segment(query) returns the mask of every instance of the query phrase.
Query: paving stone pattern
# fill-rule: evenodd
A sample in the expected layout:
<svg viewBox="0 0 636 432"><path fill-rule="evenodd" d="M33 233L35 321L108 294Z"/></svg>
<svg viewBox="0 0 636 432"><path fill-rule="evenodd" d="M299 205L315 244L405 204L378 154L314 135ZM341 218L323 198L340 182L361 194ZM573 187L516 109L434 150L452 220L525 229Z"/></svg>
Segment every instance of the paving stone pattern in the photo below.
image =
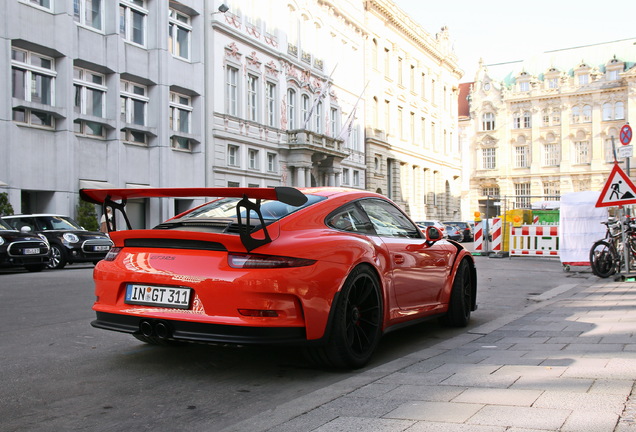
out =
<svg viewBox="0 0 636 432"><path fill-rule="evenodd" d="M367 371L234 426L226 431L299 431L334 432L338 431L479 432L522 432L545 431L580 432L636 432L636 395L632 396L636 375L636 283L599 280L590 286L576 286L547 301L542 301L495 323L491 323L403 358Z"/></svg>

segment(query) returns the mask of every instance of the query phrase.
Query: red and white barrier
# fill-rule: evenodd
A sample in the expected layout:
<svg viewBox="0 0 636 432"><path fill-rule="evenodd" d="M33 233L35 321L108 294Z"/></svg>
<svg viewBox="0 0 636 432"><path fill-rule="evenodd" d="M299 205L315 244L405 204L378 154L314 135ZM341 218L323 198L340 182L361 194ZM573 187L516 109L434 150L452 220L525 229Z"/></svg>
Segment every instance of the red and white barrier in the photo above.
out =
<svg viewBox="0 0 636 432"><path fill-rule="evenodd" d="M524 225L524 226L511 228L510 243L510 255L515 256L559 256L559 233L558 235L559 226Z"/></svg>
<svg viewBox="0 0 636 432"><path fill-rule="evenodd" d="M503 233L502 228L502 218L493 218L492 235L492 251L498 252L502 252L502 242L503 238L502 233Z"/></svg>
<svg viewBox="0 0 636 432"><path fill-rule="evenodd" d="M484 240L483 223L484 222L480 221L475 223L474 244L474 251L479 253L483 252Z"/></svg>

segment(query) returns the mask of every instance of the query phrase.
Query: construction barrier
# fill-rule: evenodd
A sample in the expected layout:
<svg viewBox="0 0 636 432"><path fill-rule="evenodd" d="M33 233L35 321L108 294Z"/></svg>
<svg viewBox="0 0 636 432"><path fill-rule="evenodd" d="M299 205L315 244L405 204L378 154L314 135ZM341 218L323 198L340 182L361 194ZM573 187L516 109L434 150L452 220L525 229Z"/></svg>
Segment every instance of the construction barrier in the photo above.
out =
<svg viewBox="0 0 636 432"><path fill-rule="evenodd" d="M515 256L559 256L559 226L531 225L526 225L519 227L512 227L510 233L510 255Z"/></svg>
<svg viewBox="0 0 636 432"><path fill-rule="evenodd" d="M476 253L480 253L484 252L484 240L483 223L484 222L480 221L475 223L474 242L474 250Z"/></svg>
<svg viewBox="0 0 636 432"><path fill-rule="evenodd" d="M502 233L503 233L502 226L502 218L493 218L492 237L492 251L497 252L502 252L502 242L503 238Z"/></svg>

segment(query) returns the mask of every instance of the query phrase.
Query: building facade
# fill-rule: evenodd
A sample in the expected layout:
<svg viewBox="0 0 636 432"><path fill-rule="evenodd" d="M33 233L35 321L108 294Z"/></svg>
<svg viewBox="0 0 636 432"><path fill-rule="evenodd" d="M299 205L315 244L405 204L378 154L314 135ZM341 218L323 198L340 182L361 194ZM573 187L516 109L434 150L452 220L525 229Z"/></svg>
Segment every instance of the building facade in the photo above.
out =
<svg viewBox="0 0 636 432"><path fill-rule="evenodd" d="M0 32L1 84L0 131L4 139L0 161L0 192L6 192L16 213L49 212L76 215L80 188L131 187L199 187L340 186L372 190L390 196L416 219L459 217L459 158L456 101L460 74L446 29L432 37L388 0L242 0L238 1L151 0L13 0L7 3ZM128 212L134 227L150 227L198 203L204 199L150 199L128 201Z"/></svg>
<svg viewBox="0 0 636 432"><path fill-rule="evenodd" d="M461 121L462 137L469 140L472 164L467 176L470 180L470 209L486 213L489 195L501 204L499 197L509 197L503 205L512 208L529 208L534 200L558 200L563 193L602 189L614 162L613 144L620 148L619 136L620 128L632 118L636 108L636 38L607 43L547 52L539 56L522 61L488 66L480 65L470 92L470 116ZM488 210L489 216L499 209Z"/></svg>
<svg viewBox="0 0 636 432"><path fill-rule="evenodd" d="M444 28L435 35L431 35L388 0L372 0L366 2L367 51L366 68L369 85L366 95L367 105L366 147L367 153L367 188L386 195L402 206L416 220L428 219L453 220L460 218L461 164L458 136L457 101L461 72L451 45L448 29Z"/></svg>
<svg viewBox="0 0 636 432"><path fill-rule="evenodd" d="M0 191L7 192L16 213L53 212L74 215L78 200L78 190L83 187L127 187L204 186L204 53L203 33L204 21L200 2L195 0L163 2L138 0L116 2L79 0L72 2L56 0L17 0L7 2L0 33L0 56L3 60L0 113L0 133L4 138L0 163ZM150 213L157 222L193 202L171 202L163 207L141 200L129 202L129 214L135 227L151 224Z"/></svg>

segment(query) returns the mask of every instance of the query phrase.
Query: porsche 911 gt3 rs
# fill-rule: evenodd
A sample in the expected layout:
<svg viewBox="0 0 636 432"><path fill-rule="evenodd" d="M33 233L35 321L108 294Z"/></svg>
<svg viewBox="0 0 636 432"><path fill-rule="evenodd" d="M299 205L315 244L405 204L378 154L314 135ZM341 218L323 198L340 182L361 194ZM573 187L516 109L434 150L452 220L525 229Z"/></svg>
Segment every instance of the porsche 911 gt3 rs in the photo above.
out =
<svg viewBox="0 0 636 432"><path fill-rule="evenodd" d="M369 361L382 335L391 330L437 316L450 326L466 326L476 306L476 271L472 255L458 243L444 239L436 227L428 227L423 231L399 208L384 196L364 191L339 188L275 188L105 189L80 191L83 199L123 212L125 222L125 201L132 198L202 196L218 198L175 217L151 229L114 231L109 234L115 245L94 270L96 320L92 322L93 327L128 333L145 342L153 344L172 344L180 342L299 345L304 347L310 359L324 365L343 368L360 368Z"/></svg>

